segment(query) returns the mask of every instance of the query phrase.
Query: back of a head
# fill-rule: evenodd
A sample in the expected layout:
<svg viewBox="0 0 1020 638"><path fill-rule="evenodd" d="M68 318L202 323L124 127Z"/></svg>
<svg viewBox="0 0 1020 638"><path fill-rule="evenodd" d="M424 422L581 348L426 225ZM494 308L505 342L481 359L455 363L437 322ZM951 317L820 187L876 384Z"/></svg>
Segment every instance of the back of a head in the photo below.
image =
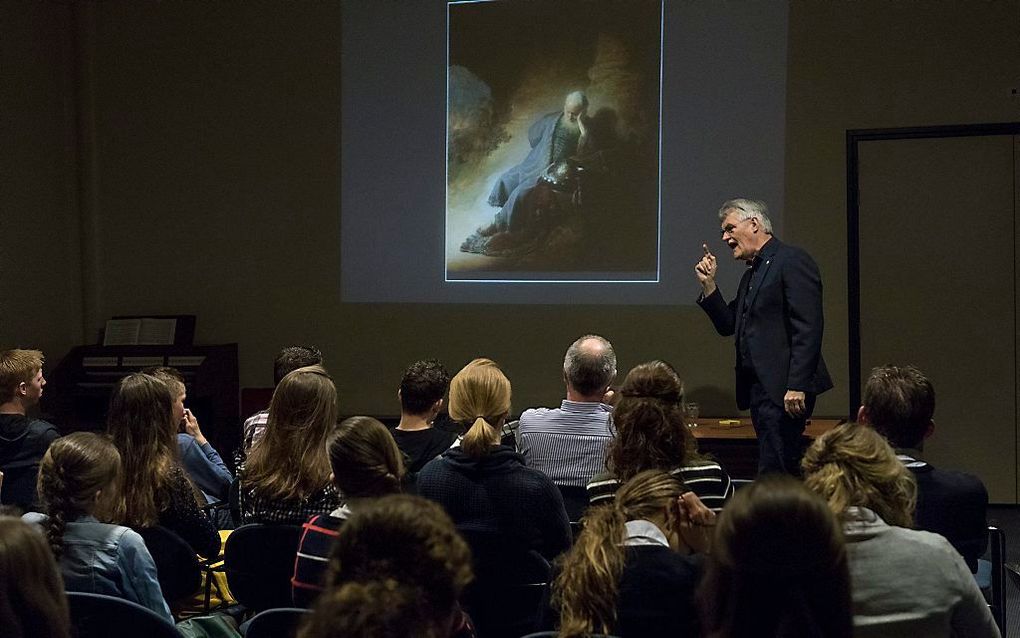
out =
<svg viewBox="0 0 1020 638"><path fill-rule="evenodd" d="M114 388L107 416L107 432L120 453L125 478L130 481L131 489L123 491L124 511L127 523L134 526L149 526L155 524L162 496L172 467L177 463L178 453L175 439L177 427L173 418L173 397L171 389L161 379L142 373L133 373L121 379Z"/></svg>
<svg viewBox="0 0 1020 638"><path fill-rule="evenodd" d="M104 518L116 508L119 488L118 481L121 469L121 457L114 444L102 435L89 432L77 432L57 439L50 445L41 462L38 480L38 491L48 518L45 526L51 549L58 558L62 552L62 542L65 525L83 515L94 514L97 508L104 510L98 513L98 518ZM101 502L96 502L96 494L102 492Z"/></svg>
<svg viewBox="0 0 1020 638"><path fill-rule="evenodd" d="M265 497L287 499L305 497L325 484L330 470L325 444L327 433L336 426L338 409L336 388L330 376L320 365L298 368L286 375L275 389L270 406L266 432L263 439L253 447L245 467L244 480L256 484Z"/></svg>
<svg viewBox="0 0 1020 638"><path fill-rule="evenodd" d="M42 535L17 518L0 516L0 628L4 638L67 638L70 633L69 611L62 581L57 565Z"/></svg>
<svg viewBox="0 0 1020 638"><path fill-rule="evenodd" d="M560 569L553 586L553 602L560 610L560 638L579 638L594 633L612 633L616 624L616 609L619 581L624 568L625 556L626 521L663 518L667 510L685 490L676 477L659 470L648 470L638 474L624 484L617 492L611 504L590 508L584 519L583 529L573 546L560 560Z"/></svg>
<svg viewBox="0 0 1020 638"><path fill-rule="evenodd" d="M352 514L334 545L322 604L327 607L334 604L338 597L362 602L372 595L392 595L396 607L379 609L389 617L405 615L424 617L428 626L442 626L450 621L461 593L472 577L470 549L456 531L450 518L439 505L418 497L406 495L391 495L375 500ZM390 621L386 617L364 620L384 625ZM340 605L349 613L358 613L355 605Z"/></svg>
<svg viewBox="0 0 1020 638"><path fill-rule="evenodd" d="M760 636L819 638L852 636L852 614L847 554L838 522L823 500L810 492L798 481L786 476L766 476L739 491L724 509L717 523L716 537L699 594L705 635L720 638L748 638Z"/></svg>
<svg viewBox="0 0 1020 638"><path fill-rule="evenodd" d="M38 350L13 349L0 352L0 402L12 400L18 387L21 383L29 383L42 368L44 361L43 353Z"/></svg>
<svg viewBox="0 0 1020 638"><path fill-rule="evenodd" d="M563 371L565 380L569 387L582 396L602 396L617 374L616 355L609 341L599 335L585 335L576 340L565 353Z"/></svg>
<svg viewBox="0 0 1020 638"><path fill-rule="evenodd" d="M405 472L401 454L392 436L383 424L374 418L365 416L357 416L346 419L330 432L326 445L335 482L341 493L350 498L376 497L398 492Z"/></svg>
<svg viewBox="0 0 1020 638"><path fill-rule="evenodd" d="M469 363L454 376L450 385L450 403L449 412L452 419L469 426L460 446L466 454L477 457L484 456L499 439L498 428L509 413L511 402L511 386L509 381L494 361L484 358L478 358Z"/></svg>
<svg viewBox="0 0 1020 638"><path fill-rule="evenodd" d="M180 371L175 368L167 366L155 366L142 370L143 373L148 374L157 378L164 382L175 394L179 394L185 391L186 385L185 378Z"/></svg>
<svg viewBox="0 0 1020 638"><path fill-rule="evenodd" d="M873 369L864 387L863 404L869 424L877 430L896 448L919 448L932 421L935 408L935 394L932 382L915 366L903 366L885 365Z"/></svg>
<svg viewBox="0 0 1020 638"><path fill-rule="evenodd" d="M915 480L883 437L872 428L854 423L848 423L837 426L817 439L806 452L802 464L806 486L827 501L831 510L840 516L850 507L864 507L873 511L888 524L904 527L912 527L917 488Z"/></svg>
<svg viewBox="0 0 1020 638"><path fill-rule="evenodd" d="M274 386L279 385L280 381L289 373L300 368L324 364L324 359L320 350L312 346L289 346L280 350L274 360Z"/></svg>
<svg viewBox="0 0 1020 638"><path fill-rule="evenodd" d="M400 383L400 398L402 411L407 414L417 415L424 414L438 401L444 397L450 384L450 375L441 363L433 359L414 362L405 370Z"/></svg>
<svg viewBox="0 0 1020 638"><path fill-rule="evenodd" d="M698 458L697 445L686 425L683 413L683 385L672 366L662 361L654 361L638 365L629 372L620 389L621 396L613 412L613 423L617 434L607 449L607 467L621 479L625 480L646 469L671 470Z"/></svg>
<svg viewBox="0 0 1020 638"><path fill-rule="evenodd" d="M424 603L417 588L408 586L394 579L383 579L375 581L349 583L328 591L320 596L313 613L299 634L297 638L447 638L449 619L439 623Z"/></svg>

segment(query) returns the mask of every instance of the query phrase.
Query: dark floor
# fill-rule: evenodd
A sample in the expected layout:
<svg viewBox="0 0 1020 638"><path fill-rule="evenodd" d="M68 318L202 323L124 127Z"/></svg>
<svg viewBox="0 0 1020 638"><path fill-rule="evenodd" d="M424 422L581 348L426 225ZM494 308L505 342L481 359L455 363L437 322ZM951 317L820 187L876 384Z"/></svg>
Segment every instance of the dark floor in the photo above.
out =
<svg viewBox="0 0 1020 638"><path fill-rule="evenodd" d="M1006 539L1006 548L1005 563L1010 564L1020 563L1020 507L1014 506L993 506L988 508L988 524L1003 529ZM1004 634L1015 637L1020 636L1020 589L1008 577L1005 584L1006 592L1006 625Z"/></svg>

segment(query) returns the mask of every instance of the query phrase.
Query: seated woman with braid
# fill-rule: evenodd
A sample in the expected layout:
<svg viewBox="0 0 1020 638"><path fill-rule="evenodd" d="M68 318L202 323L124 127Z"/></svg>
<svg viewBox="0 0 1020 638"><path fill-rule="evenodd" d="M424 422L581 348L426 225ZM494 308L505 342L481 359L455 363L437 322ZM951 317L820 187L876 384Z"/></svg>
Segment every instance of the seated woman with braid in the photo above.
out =
<svg viewBox="0 0 1020 638"><path fill-rule="evenodd" d="M662 361L653 361L636 366L629 372L620 389L620 398L613 412L612 420L615 436L607 448L606 472L595 476L587 485L589 501L592 505L609 502L620 485L644 470L656 469L668 472L676 476L712 510L718 512L732 495L734 489L729 476L719 464L698 452L696 440L687 427L683 412L683 383L671 365Z"/></svg>
<svg viewBox="0 0 1020 638"><path fill-rule="evenodd" d="M611 504L589 510L583 520L584 526L572 549L560 559L560 571L553 585L553 603L560 608L560 638L581 638L594 633L604 633L625 638L680 638L699 635L694 594L701 575L702 558L692 552L704 552L708 547L715 515L673 475L657 470L640 472L618 490Z"/></svg>
<svg viewBox="0 0 1020 638"><path fill-rule="evenodd" d="M712 550L707 560L706 572L698 594L704 635L713 638L849 638L853 635L852 608L846 547L838 522L823 500L809 491L798 481L786 475L768 475L736 493L719 518Z"/></svg>
<svg viewBox="0 0 1020 638"><path fill-rule="evenodd" d="M854 635L872 637L997 637L1001 634L964 559L942 535L912 529L917 487L913 476L882 436L870 427L850 423L841 425L818 437L807 451L802 462L806 486L827 501L829 507L842 523L847 549L852 588Z"/></svg>
<svg viewBox="0 0 1020 638"><path fill-rule="evenodd" d="M102 594L123 598L148 608L169 621L173 620L158 583L156 567L140 535L129 528L99 521L108 519L117 498L121 458L115 446L106 438L94 433L77 432L58 439L52 443L42 460L38 481L38 492L43 504L44 513L28 513L22 518L27 522L38 524L44 529L51 548L58 561L66 590Z"/></svg>

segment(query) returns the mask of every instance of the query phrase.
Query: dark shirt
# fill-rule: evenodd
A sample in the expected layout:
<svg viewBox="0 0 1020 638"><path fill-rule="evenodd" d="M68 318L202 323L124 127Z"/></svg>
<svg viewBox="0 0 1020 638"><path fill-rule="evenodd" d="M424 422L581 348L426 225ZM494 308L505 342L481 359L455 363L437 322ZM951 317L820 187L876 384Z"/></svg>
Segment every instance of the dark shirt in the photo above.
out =
<svg viewBox="0 0 1020 638"><path fill-rule="evenodd" d="M0 470L5 474L0 495L0 504L17 506L27 511L37 509L36 485L40 461L53 440L59 437L59 433L54 425L42 420L32 419L20 414L0 414Z"/></svg>
<svg viewBox="0 0 1020 638"><path fill-rule="evenodd" d="M933 532L945 537L964 558L972 573L977 572L977 560L985 552L988 537L986 514L988 494L981 480L975 476L962 472L938 469L917 458L909 451L904 450L898 456L915 477L918 489L915 522L916 529Z"/></svg>
<svg viewBox="0 0 1020 638"><path fill-rule="evenodd" d="M431 427L427 429L414 431L406 431L394 428L391 432L398 447L406 457L406 468L408 472L416 473L420 471L424 465L444 452L456 441L457 437L455 433Z"/></svg>
<svg viewBox="0 0 1020 638"><path fill-rule="evenodd" d="M418 494L442 505L459 530L467 533L500 535L525 548L538 550L545 557L552 558L569 548L571 537L569 522L560 491L545 474L525 466L522 457L510 447L495 445L489 453L479 458L470 457L459 447L452 448L424 466L418 477Z"/></svg>
<svg viewBox="0 0 1020 638"><path fill-rule="evenodd" d="M217 556L220 549L221 540L215 525L199 508L195 492L183 469L176 467L171 472L168 491L168 506L159 512L157 524L174 532L189 544L197 554L209 558Z"/></svg>
<svg viewBox="0 0 1020 638"><path fill-rule="evenodd" d="M324 580L333 544L348 514L346 509L342 508L329 514L315 515L302 524L302 534L297 551L293 576L291 580L293 601L296 607L310 608L324 587Z"/></svg>
<svg viewBox="0 0 1020 638"><path fill-rule="evenodd" d="M627 546L625 567L620 580L617 603L617 625L613 634L623 638L680 638L699 635L698 611L695 602L695 590L700 580L702 569L700 557L680 555L668 547L656 545Z"/></svg>

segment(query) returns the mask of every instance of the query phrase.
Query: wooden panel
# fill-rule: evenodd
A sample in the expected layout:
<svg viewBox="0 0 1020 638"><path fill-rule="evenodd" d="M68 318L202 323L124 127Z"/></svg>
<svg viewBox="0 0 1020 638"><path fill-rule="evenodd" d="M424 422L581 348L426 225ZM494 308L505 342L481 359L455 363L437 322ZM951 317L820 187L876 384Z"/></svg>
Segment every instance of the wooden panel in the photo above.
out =
<svg viewBox="0 0 1020 638"><path fill-rule="evenodd" d="M1017 387L1016 337L1014 184L1013 139L1010 135L918 140L871 141L860 144L860 247L862 384L872 366L888 363L918 365L931 379L937 391L936 432L926 447L925 456L936 465L974 472L986 482L993 502L1017 503L1016 391Z"/></svg>

